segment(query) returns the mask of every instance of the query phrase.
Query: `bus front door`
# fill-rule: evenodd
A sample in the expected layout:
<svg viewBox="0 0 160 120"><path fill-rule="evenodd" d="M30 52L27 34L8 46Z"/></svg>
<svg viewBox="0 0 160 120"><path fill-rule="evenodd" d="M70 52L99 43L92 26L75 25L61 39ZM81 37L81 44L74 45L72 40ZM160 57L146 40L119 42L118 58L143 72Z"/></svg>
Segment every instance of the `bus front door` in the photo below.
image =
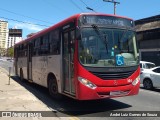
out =
<svg viewBox="0 0 160 120"><path fill-rule="evenodd" d="M63 54L62 55L63 65L62 63L63 76L62 74L63 78L63 90L64 92L74 96L75 95L75 91L74 76L74 64L73 60L74 50L74 42L73 42L75 38L74 35L75 37L75 30L71 30L71 31L64 32L62 38L63 38L62 43L63 43L62 46L63 50L62 51Z"/></svg>

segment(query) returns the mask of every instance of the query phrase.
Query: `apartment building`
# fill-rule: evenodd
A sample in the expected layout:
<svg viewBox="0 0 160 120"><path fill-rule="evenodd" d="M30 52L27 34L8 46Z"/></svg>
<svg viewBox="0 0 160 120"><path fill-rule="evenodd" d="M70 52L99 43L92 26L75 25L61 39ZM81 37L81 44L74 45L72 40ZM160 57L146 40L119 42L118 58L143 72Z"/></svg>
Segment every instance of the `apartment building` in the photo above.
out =
<svg viewBox="0 0 160 120"><path fill-rule="evenodd" d="M0 20L0 55L3 55L5 53L7 46L6 42L8 38L8 22L6 21Z"/></svg>

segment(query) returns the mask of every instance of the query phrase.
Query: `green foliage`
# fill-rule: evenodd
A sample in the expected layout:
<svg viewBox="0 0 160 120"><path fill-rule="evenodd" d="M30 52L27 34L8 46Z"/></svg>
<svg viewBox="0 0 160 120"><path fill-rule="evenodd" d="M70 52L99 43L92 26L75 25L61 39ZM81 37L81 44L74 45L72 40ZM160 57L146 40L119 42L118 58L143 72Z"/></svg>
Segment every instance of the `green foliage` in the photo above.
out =
<svg viewBox="0 0 160 120"><path fill-rule="evenodd" d="M12 47L8 49L8 55L9 57L13 57L14 55L14 48Z"/></svg>

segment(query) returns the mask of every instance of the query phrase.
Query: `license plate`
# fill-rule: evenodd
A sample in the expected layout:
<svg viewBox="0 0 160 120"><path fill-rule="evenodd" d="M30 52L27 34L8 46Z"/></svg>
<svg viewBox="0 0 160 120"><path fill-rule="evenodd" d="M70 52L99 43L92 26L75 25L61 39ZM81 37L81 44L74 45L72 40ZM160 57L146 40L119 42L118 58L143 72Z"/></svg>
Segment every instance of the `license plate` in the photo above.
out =
<svg viewBox="0 0 160 120"><path fill-rule="evenodd" d="M124 95L128 94L128 91L111 91L110 94L110 96L115 96Z"/></svg>

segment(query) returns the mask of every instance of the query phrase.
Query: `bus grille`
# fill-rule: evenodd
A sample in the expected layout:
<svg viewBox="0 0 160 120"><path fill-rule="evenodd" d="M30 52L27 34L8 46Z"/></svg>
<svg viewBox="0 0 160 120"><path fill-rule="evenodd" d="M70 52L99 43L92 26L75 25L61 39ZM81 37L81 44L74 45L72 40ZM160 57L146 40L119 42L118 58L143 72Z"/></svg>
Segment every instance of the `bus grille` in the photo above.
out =
<svg viewBox="0 0 160 120"><path fill-rule="evenodd" d="M104 80L114 80L121 79L125 79L132 75L134 72L135 71L130 71L126 72L116 72L118 73L114 72L110 73L112 72L90 72L92 73L96 76Z"/></svg>

